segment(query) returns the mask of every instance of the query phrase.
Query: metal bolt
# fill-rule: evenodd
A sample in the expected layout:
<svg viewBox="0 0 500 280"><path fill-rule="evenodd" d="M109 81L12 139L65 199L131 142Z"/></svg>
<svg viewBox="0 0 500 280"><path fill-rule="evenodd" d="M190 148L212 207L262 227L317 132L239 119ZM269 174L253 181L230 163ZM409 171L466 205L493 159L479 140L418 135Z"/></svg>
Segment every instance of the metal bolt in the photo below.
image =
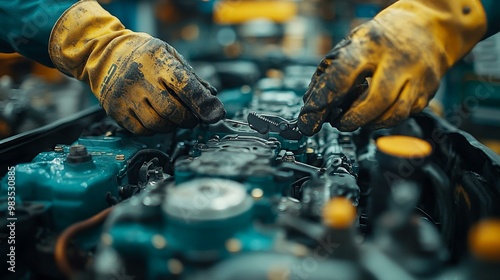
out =
<svg viewBox="0 0 500 280"><path fill-rule="evenodd" d="M264 193L262 189L258 188L254 188L253 190L252 188L251 195L252 197L257 199L262 197Z"/></svg>
<svg viewBox="0 0 500 280"><path fill-rule="evenodd" d="M125 160L125 155L121 154L117 154L115 157L116 160Z"/></svg>
<svg viewBox="0 0 500 280"><path fill-rule="evenodd" d="M177 259L170 259L167 264L169 270L172 274L177 275L181 274L182 273L184 268L182 262Z"/></svg>
<svg viewBox="0 0 500 280"><path fill-rule="evenodd" d="M154 235L151 241L152 241L153 246L157 249L162 249L167 246L167 242L166 239L161 235L157 234L155 235Z"/></svg>
<svg viewBox="0 0 500 280"><path fill-rule="evenodd" d="M63 152L64 150L63 146L59 145L57 145L54 147L54 151L57 152Z"/></svg>
<svg viewBox="0 0 500 280"><path fill-rule="evenodd" d="M294 152L286 152L283 158L283 161L292 162L294 162L295 161L295 157L293 153Z"/></svg>
<svg viewBox="0 0 500 280"><path fill-rule="evenodd" d="M75 146L71 146L69 151L69 155L74 156L83 156L88 155L88 152L85 146L83 145L73 145Z"/></svg>
<svg viewBox="0 0 500 280"><path fill-rule="evenodd" d="M240 92L243 94L247 94L251 93L251 87L248 85L244 85L240 88Z"/></svg>
<svg viewBox="0 0 500 280"><path fill-rule="evenodd" d="M226 250L232 253L234 253L239 252L242 248L242 246L241 241L235 238L230 238L232 239L228 239L225 244Z"/></svg>
<svg viewBox="0 0 500 280"><path fill-rule="evenodd" d="M73 145L75 146L71 146L69 150L69 154L67 156L66 160L68 163L77 164L85 162L88 162L92 160L92 156L88 153L87 148L83 145Z"/></svg>

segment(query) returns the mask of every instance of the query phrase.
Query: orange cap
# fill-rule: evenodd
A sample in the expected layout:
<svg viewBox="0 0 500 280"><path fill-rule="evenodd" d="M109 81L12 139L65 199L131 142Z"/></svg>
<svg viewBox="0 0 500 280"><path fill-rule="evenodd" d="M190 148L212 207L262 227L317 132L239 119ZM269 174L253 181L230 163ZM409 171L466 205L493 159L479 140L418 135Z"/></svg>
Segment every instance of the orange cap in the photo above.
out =
<svg viewBox="0 0 500 280"><path fill-rule="evenodd" d="M378 150L386 154L399 157L408 158L420 157L422 158L430 155L432 151L432 147L430 143L424 140L415 137L399 135L391 135L389 136L384 136L377 139L376 143Z"/></svg>
<svg viewBox="0 0 500 280"><path fill-rule="evenodd" d="M344 197L335 197L326 204L323 209L323 223L328 226L334 228L346 228L351 226L356 216L356 210L351 201Z"/></svg>
<svg viewBox="0 0 500 280"><path fill-rule="evenodd" d="M496 262L500 262L500 219L487 219L489 220L484 220L473 226L469 233L469 246L471 251L476 258L481 259L487 261Z"/></svg>

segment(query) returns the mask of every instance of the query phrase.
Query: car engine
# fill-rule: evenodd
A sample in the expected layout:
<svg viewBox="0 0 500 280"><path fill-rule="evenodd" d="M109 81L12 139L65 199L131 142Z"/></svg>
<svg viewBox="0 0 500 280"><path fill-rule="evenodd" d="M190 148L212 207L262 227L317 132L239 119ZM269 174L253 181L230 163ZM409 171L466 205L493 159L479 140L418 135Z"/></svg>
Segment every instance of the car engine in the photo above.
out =
<svg viewBox="0 0 500 280"><path fill-rule="evenodd" d="M472 279L494 279L500 273L499 250L499 228L500 159L465 132L459 131L429 111L416 115L394 128L374 131L360 129L354 132L341 132L327 124L317 135L292 139L273 129L259 129L249 124L249 115L275 117L284 122L269 124L278 127L297 118L310 77L310 67L298 64L285 67L280 78L264 78L252 83L219 92L228 112L226 118L214 124L201 124L193 129L180 129L171 134L146 137L130 135L106 117L84 128L79 138L71 144L59 144L35 156L30 162L10 165L1 183L1 212L0 253L4 259L1 279L91 279ZM15 278L7 272L15 264Z"/></svg>

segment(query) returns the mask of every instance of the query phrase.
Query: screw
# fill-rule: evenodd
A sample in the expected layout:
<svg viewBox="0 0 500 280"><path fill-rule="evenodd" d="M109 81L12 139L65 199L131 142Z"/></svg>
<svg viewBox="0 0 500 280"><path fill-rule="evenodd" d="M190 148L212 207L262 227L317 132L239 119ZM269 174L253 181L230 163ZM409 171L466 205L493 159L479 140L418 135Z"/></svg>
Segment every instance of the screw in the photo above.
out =
<svg viewBox="0 0 500 280"><path fill-rule="evenodd" d="M119 161L124 160L125 160L125 155L121 154L117 154L115 157L116 160L121 160Z"/></svg>

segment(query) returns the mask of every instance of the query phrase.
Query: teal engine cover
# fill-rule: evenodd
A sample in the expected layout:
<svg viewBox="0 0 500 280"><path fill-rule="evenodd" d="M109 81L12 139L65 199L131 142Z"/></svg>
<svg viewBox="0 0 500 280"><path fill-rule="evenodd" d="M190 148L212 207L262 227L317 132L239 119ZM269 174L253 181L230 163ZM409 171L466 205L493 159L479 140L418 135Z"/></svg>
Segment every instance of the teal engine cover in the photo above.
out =
<svg viewBox="0 0 500 280"><path fill-rule="evenodd" d="M139 150L142 145L125 141L119 137L97 136L99 137L81 137L74 146L57 146L54 151L41 153L30 163L15 165L15 192L16 204L20 205L24 202L31 202L44 204L47 208L55 231L61 231L70 225L94 215L110 206L105 196L117 197L119 188L122 183L118 175L123 172L126 165L126 160ZM6 193L8 186L8 177L3 177L1 192Z"/></svg>

